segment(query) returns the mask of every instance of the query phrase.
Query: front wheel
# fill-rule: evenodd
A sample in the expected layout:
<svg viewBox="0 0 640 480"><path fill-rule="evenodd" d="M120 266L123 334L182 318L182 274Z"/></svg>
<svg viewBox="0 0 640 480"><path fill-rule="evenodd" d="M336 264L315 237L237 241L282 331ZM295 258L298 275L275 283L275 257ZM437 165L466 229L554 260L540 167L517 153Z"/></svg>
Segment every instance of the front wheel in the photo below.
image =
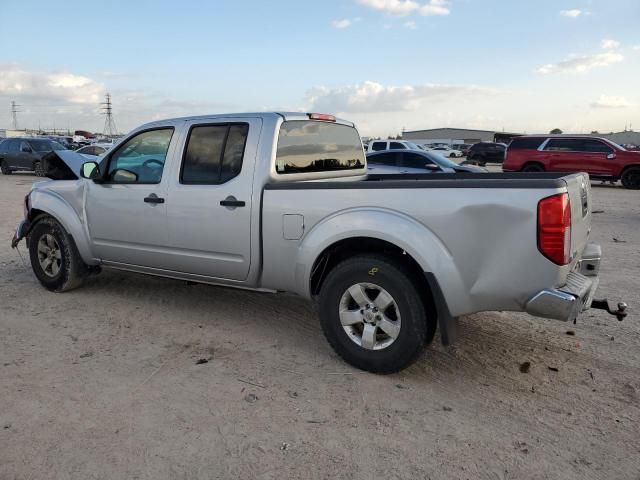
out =
<svg viewBox="0 0 640 480"><path fill-rule="evenodd" d="M392 259L377 255L364 255L351 258L337 265L326 277L319 298L320 321L325 335L331 346L345 361L358 368L376 373L391 373L401 370L414 362L427 344L432 341L436 327L436 318L431 317L416 286L417 282L405 267Z"/></svg>
<svg viewBox="0 0 640 480"><path fill-rule="evenodd" d="M7 163L6 160L2 160L4 161L0 162L0 172L4 175L8 175L12 173L12 172Z"/></svg>
<svg viewBox="0 0 640 480"><path fill-rule="evenodd" d="M522 170L522 172L544 172L544 168L542 165L536 164L530 164L525 166Z"/></svg>
<svg viewBox="0 0 640 480"><path fill-rule="evenodd" d="M80 286L88 274L89 269L80 256L73 239L55 219L48 217L39 221L33 228L28 237L30 260L34 273L42 285L50 291L59 292L67 291Z"/></svg>
<svg viewBox="0 0 640 480"><path fill-rule="evenodd" d="M623 173L621 177L621 182L624 188L636 190L640 189L640 167L631 167L626 169Z"/></svg>

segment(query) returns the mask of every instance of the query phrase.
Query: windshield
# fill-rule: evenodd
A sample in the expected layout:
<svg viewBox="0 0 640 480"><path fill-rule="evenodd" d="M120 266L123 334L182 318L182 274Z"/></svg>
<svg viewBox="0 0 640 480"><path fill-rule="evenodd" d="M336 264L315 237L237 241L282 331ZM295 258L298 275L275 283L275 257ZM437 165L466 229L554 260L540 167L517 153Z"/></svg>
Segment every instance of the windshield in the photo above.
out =
<svg viewBox="0 0 640 480"><path fill-rule="evenodd" d="M628 150L624 147L618 144L617 143L607 139L605 139L606 141L618 149L619 149L622 151L626 151Z"/></svg>
<svg viewBox="0 0 640 480"><path fill-rule="evenodd" d="M451 168L457 168L459 165L445 157L437 153L430 152L425 155L435 163L442 167Z"/></svg>
<svg viewBox="0 0 640 480"><path fill-rule="evenodd" d="M46 152L54 150L64 150L63 146L56 142L48 140L30 140L29 143L34 151L39 152Z"/></svg>

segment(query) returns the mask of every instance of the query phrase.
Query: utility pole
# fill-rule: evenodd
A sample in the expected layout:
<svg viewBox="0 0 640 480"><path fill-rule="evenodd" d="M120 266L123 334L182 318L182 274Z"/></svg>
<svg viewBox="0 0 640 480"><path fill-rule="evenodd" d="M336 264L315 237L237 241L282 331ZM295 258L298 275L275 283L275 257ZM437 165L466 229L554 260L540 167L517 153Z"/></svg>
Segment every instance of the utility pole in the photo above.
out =
<svg viewBox="0 0 640 480"><path fill-rule="evenodd" d="M17 105L15 101L11 101L11 106L12 122L12 126L14 130L17 130L18 128L17 113L20 113L21 111L17 109L22 105Z"/></svg>
<svg viewBox="0 0 640 480"><path fill-rule="evenodd" d="M105 121L103 131L103 135L108 136L113 136L117 135L117 131L113 115L112 109L111 96L109 93L106 93L105 98L105 102L102 102L101 105L102 114L105 115Z"/></svg>

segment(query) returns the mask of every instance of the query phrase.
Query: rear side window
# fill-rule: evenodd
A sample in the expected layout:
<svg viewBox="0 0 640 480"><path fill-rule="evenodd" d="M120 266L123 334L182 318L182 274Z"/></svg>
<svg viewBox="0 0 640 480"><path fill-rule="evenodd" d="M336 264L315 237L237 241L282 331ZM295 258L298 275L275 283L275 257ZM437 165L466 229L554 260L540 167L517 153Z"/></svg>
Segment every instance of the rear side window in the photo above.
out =
<svg viewBox="0 0 640 480"><path fill-rule="evenodd" d="M282 124L279 135L276 156L276 170L278 174L310 173L346 170L356 170L364 167L365 161L361 140L355 128L348 126L334 123L302 120L303 121L287 121Z"/></svg>
<svg viewBox="0 0 640 480"><path fill-rule="evenodd" d="M540 137L520 137L518 138L514 138L509 145L509 150L522 149L526 149L535 150L539 148L542 143L545 139Z"/></svg>
<svg viewBox="0 0 640 480"><path fill-rule="evenodd" d="M390 149L406 149L406 147L404 144L397 142L390 142Z"/></svg>
<svg viewBox="0 0 640 480"><path fill-rule="evenodd" d="M543 150L550 151L571 151L575 152L578 151L582 151L582 141L578 139L571 139L551 138Z"/></svg>
<svg viewBox="0 0 640 480"><path fill-rule="evenodd" d="M241 171L244 152L248 131L248 124L218 124L212 125L195 126L190 131L184 155L180 180L182 184L219 184L227 182L238 175Z"/></svg>
<svg viewBox="0 0 640 480"><path fill-rule="evenodd" d="M382 151L387 149L387 142L373 142L371 150L374 151Z"/></svg>
<svg viewBox="0 0 640 480"><path fill-rule="evenodd" d="M16 140L11 140L8 147L8 151L14 153L18 152L19 151L20 141Z"/></svg>

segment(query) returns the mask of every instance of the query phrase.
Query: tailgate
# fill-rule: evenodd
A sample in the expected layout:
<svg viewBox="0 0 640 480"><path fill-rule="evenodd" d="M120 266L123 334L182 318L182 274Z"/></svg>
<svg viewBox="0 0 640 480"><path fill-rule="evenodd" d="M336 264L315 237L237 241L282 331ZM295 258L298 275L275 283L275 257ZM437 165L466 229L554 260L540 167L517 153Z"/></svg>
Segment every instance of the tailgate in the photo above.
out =
<svg viewBox="0 0 640 480"><path fill-rule="evenodd" d="M580 173L567 176L562 178L566 183L571 205L571 251L573 260L579 259L587 244L591 226L591 213L592 205L590 180L588 174L584 173Z"/></svg>

